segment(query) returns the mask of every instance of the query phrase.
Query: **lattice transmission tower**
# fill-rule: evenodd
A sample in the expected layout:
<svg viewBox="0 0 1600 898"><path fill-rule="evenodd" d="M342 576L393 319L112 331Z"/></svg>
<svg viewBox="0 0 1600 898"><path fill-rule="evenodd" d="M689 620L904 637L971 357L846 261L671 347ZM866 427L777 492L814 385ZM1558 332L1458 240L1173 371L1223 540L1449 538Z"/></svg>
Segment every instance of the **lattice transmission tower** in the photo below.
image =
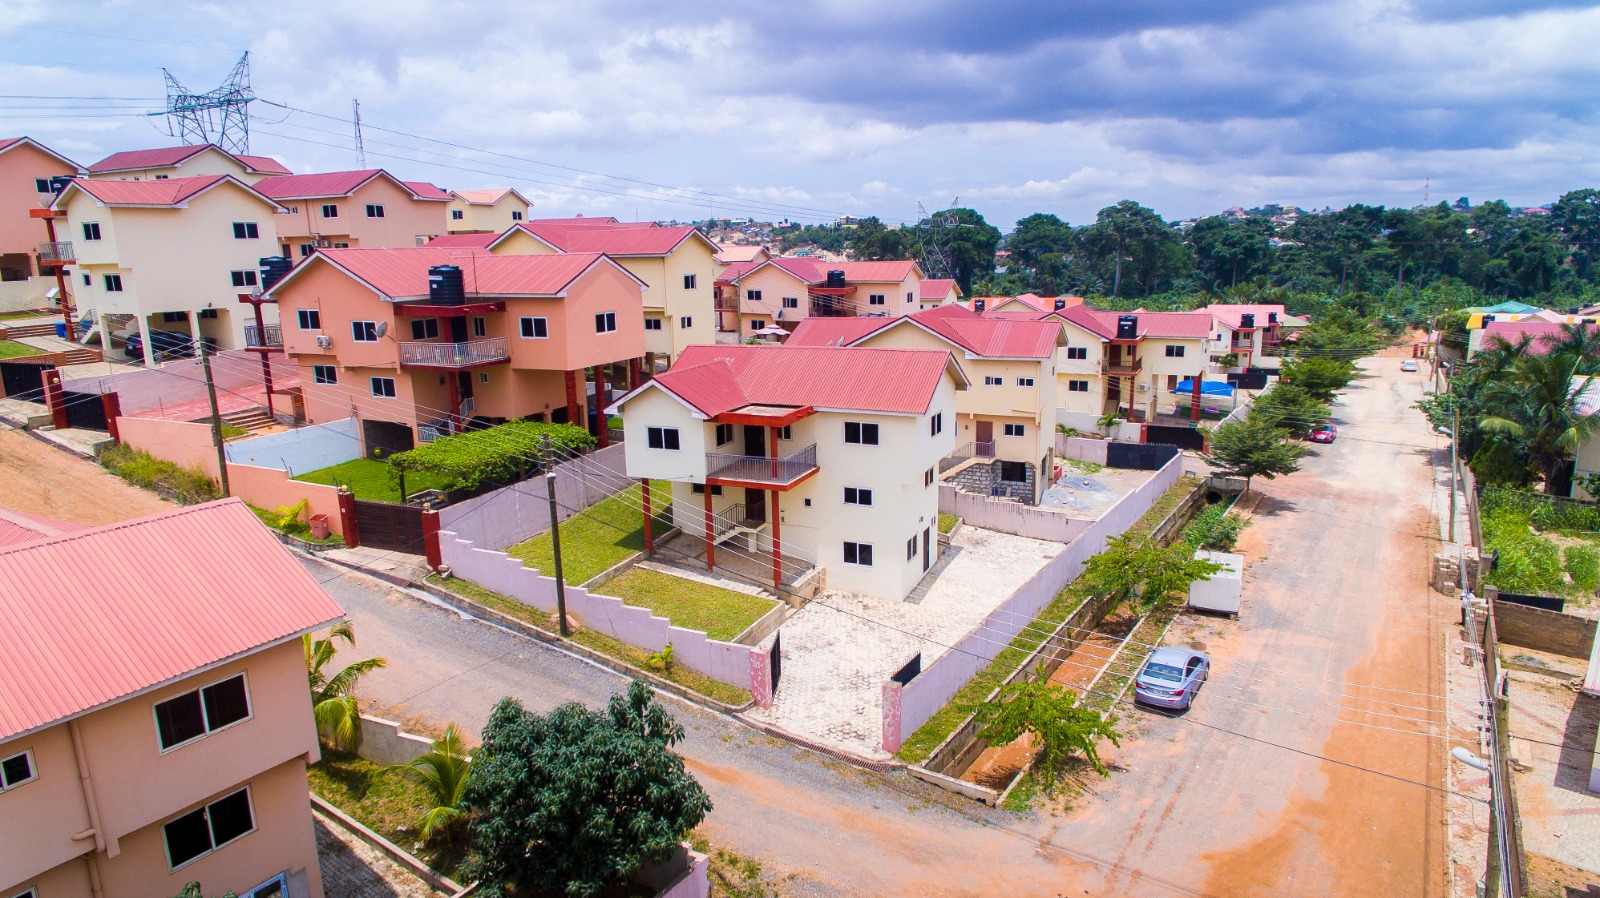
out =
<svg viewBox="0 0 1600 898"><path fill-rule="evenodd" d="M931 278L948 278L954 275L953 241L954 229L963 226L954 208L959 202L958 198L952 201L952 208L929 214L919 201L918 207L920 218L915 230L920 265L925 276Z"/></svg>
<svg viewBox="0 0 1600 898"><path fill-rule="evenodd" d="M249 153L249 103L256 99L250 84L249 61L247 51L236 64L224 83L213 90L197 93L185 88L167 69L163 68L167 91L166 114L171 128L185 144L214 144L232 153Z"/></svg>

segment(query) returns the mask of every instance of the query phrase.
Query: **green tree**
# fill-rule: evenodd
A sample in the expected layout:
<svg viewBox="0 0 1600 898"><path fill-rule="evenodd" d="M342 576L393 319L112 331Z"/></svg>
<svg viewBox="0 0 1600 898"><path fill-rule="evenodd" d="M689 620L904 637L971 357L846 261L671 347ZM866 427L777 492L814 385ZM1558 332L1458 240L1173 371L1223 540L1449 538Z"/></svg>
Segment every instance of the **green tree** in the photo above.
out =
<svg viewBox="0 0 1600 898"><path fill-rule="evenodd" d="M992 745L1007 745L1027 733L1032 733L1040 752L1039 764L1046 772L1059 773L1065 760L1072 755L1082 755L1099 775L1110 775L1097 752L1101 738L1119 746L1121 733L1116 729L1117 718L1113 716L1102 718L1099 712L1078 705L1078 697L1073 691L1047 681L1018 681L1004 685L996 701L979 708L978 718L982 726L977 735Z"/></svg>
<svg viewBox="0 0 1600 898"><path fill-rule="evenodd" d="M1593 259L1600 250L1600 190L1582 189L1563 194L1551 208L1551 217L1560 230L1563 240L1570 250L1574 270L1581 279L1589 280L1594 272Z"/></svg>
<svg viewBox="0 0 1600 898"><path fill-rule="evenodd" d="M1269 240L1272 232L1268 220L1254 218L1235 223L1216 215L1198 220L1185 235L1194 256L1195 265L1204 276L1207 289L1213 290L1236 287L1242 279L1247 281L1264 268L1271 251Z"/></svg>
<svg viewBox="0 0 1600 898"><path fill-rule="evenodd" d="M1283 382L1292 384L1319 402L1330 402L1338 392L1346 387L1355 376L1355 366L1347 360L1331 357L1308 357L1297 359L1292 359L1284 363L1281 373Z"/></svg>
<svg viewBox="0 0 1600 898"><path fill-rule="evenodd" d="M1250 407L1247 416L1252 419L1296 435L1302 435L1326 421L1330 413L1329 406L1314 397L1298 383L1280 382L1276 387L1258 397Z"/></svg>
<svg viewBox="0 0 1600 898"><path fill-rule="evenodd" d="M1077 581L1078 587L1092 594L1110 596L1114 603L1128 602L1145 611L1180 591L1186 591L1194 581L1208 579L1222 568L1214 563L1193 558L1193 548L1181 542L1163 548L1139 536L1125 533L1109 538L1103 550L1090 558Z"/></svg>
<svg viewBox="0 0 1600 898"><path fill-rule="evenodd" d="M1054 214L1036 213L1019 220L1014 231L1005 240L1005 248L1012 253L1012 258L1029 268L1037 267L1043 257L1049 255L1066 256L1072 252L1077 244L1075 234L1070 225Z"/></svg>
<svg viewBox="0 0 1600 898"><path fill-rule="evenodd" d="M1266 420L1246 416L1244 420L1229 421L1211 431L1209 442L1213 468L1222 476L1245 477L1247 493L1255 475L1270 479L1299 471L1299 460L1309 451L1307 446L1291 441L1285 432Z"/></svg>
<svg viewBox="0 0 1600 898"><path fill-rule="evenodd" d="M592 711L572 702L541 716L527 711L515 700L503 699L495 706L475 758L461 806L470 814L469 828L479 853L467 872L484 882L484 895L494 898L541 889L583 898L632 879L645 864L667 858L687 831L700 823L711 809L711 801L670 748L683 738L683 729L655 699L649 687L636 680L624 694L615 694L604 711Z"/></svg>
<svg viewBox="0 0 1600 898"><path fill-rule="evenodd" d="M1490 383L1482 398L1487 413L1479 422L1479 428L1487 434L1504 434L1525 440L1529 459L1545 478L1544 489L1547 493L1558 493L1563 469L1585 441L1600 428L1600 415L1587 414L1580 399L1589 382L1578 373L1583 359L1572 353L1527 354L1517 360L1509 379Z"/></svg>
<svg viewBox="0 0 1600 898"><path fill-rule="evenodd" d="M442 737L434 741L431 749L408 764L389 768L411 778L420 784L426 792L432 805L424 814L420 822L420 836L426 841L442 834L447 841L453 841L453 832L466 815L461 806L471 770L471 760L459 728L452 722L446 728Z"/></svg>
<svg viewBox="0 0 1600 898"><path fill-rule="evenodd" d="M965 295L972 296L972 284L979 278L991 275L995 268L995 256L1002 233L997 228L987 223L981 214L969 208L958 208L938 213L931 219L925 219L919 226L938 233L934 239L949 247L952 269L948 274L926 273L930 277L948 276L956 280ZM953 223L946 223L946 217L953 219Z"/></svg>
<svg viewBox="0 0 1600 898"><path fill-rule="evenodd" d="M361 745L360 708L353 691L362 675L387 666L385 658L369 658L351 663L330 676L324 670L338 651L336 642L342 640L349 647L356 645L352 622L346 620L334 625L326 638L314 639L312 634L305 634L302 638L314 716L319 732L326 733L334 747L353 752Z"/></svg>
<svg viewBox="0 0 1600 898"><path fill-rule="evenodd" d="M1109 255L1112 261L1112 296L1120 295L1125 265L1144 288L1143 293L1150 293L1161 275L1171 273L1173 269L1184 267L1186 250L1178 236L1155 212L1131 200L1124 200L1099 211L1095 224L1086 229L1082 236L1086 248L1097 258L1102 260Z"/></svg>

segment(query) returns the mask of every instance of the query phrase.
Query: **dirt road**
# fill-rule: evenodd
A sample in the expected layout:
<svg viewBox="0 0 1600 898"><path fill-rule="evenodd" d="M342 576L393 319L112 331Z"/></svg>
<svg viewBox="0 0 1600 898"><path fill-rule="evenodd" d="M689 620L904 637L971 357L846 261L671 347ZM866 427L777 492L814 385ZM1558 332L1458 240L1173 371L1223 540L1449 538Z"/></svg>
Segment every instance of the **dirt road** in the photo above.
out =
<svg viewBox="0 0 1600 898"><path fill-rule="evenodd" d="M0 507L87 525L101 525L176 509L176 505L128 484L97 465L42 442L25 433L6 427L0 427Z"/></svg>

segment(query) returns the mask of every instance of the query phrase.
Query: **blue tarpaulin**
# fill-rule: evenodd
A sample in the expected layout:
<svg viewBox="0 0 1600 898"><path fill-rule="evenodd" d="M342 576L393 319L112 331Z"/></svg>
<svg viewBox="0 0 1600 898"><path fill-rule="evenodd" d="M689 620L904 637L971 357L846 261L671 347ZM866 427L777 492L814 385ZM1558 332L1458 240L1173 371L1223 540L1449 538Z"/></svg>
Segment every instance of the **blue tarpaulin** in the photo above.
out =
<svg viewBox="0 0 1600 898"><path fill-rule="evenodd" d="M1201 381L1201 394L1209 396L1225 396L1232 397L1235 391L1233 387L1225 382L1211 381ZM1181 394L1192 394L1194 384L1192 379L1186 379L1179 382L1174 392Z"/></svg>

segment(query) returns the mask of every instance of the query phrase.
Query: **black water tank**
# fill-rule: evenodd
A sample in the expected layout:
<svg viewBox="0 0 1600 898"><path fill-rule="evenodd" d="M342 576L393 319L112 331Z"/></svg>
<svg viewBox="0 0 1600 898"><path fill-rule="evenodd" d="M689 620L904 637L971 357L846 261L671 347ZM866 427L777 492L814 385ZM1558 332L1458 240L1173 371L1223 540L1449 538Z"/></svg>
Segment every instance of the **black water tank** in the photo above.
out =
<svg viewBox="0 0 1600 898"><path fill-rule="evenodd" d="M1581 307L1569 307L1566 314L1573 315L1578 315L1581 311Z"/></svg>
<svg viewBox="0 0 1600 898"><path fill-rule="evenodd" d="M65 188L73 180L71 176L57 176L49 179L49 187L51 193L59 195Z"/></svg>
<svg viewBox="0 0 1600 898"><path fill-rule="evenodd" d="M1242 313L1240 316L1240 329L1251 329L1255 327L1255 313Z"/></svg>
<svg viewBox="0 0 1600 898"><path fill-rule="evenodd" d="M444 306L458 306L466 304L462 270L458 266L450 265L439 265L428 268L429 292L430 304Z"/></svg>
<svg viewBox="0 0 1600 898"><path fill-rule="evenodd" d="M845 279L845 272L842 270L828 270L826 276L826 286L829 288L843 288L846 286Z"/></svg>
<svg viewBox="0 0 1600 898"><path fill-rule="evenodd" d="M1495 316L1492 314L1485 314L1482 318L1482 324L1486 325L1495 321Z"/></svg>
<svg viewBox="0 0 1600 898"><path fill-rule="evenodd" d="M290 258L279 256L259 258L258 262L260 271L260 284L263 291L270 289L292 269L294 264Z"/></svg>
<svg viewBox="0 0 1600 898"><path fill-rule="evenodd" d="M1054 310L1061 310L1066 308L1067 303L1065 299L1059 298L1054 301Z"/></svg>
<svg viewBox="0 0 1600 898"><path fill-rule="evenodd" d="M985 300L979 299L975 299L973 302L973 311L976 313L982 313L985 309Z"/></svg>
<svg viewBox="0 0 1600 898"><path fill-rule="evenodd" d="M1117 319L1117 326L1116 339L1123 340L1132 340L1138 338L1137 325L1138 318L1133 315L1120 315Z"/></svg>

